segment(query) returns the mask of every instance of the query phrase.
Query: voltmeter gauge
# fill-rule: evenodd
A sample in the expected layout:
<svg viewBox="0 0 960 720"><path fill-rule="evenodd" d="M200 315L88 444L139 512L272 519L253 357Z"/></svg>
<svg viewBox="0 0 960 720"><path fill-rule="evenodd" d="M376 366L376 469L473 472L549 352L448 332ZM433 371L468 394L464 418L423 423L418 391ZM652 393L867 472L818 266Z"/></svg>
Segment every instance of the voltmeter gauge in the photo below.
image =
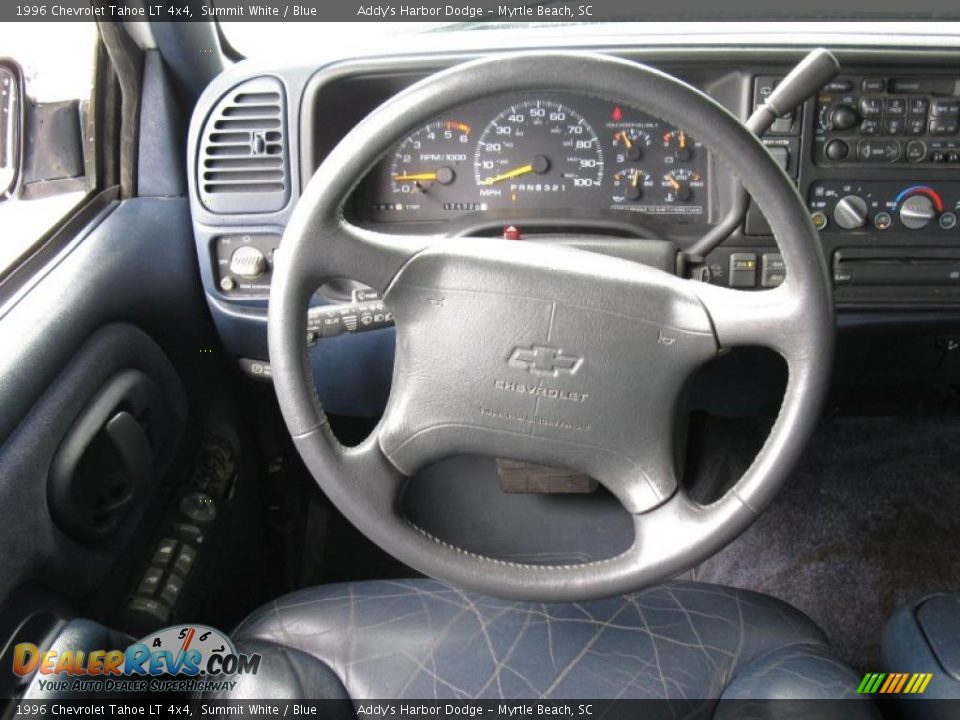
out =
<svg viewBox="0 0 960 720"><path fill-rule="evenodd" d="M684 130L677 129L666 132L663 136L663 146L666 152L665 161L669 163L687 162L693 159L698 150L702 146L699 142L690 137Z"/></svg>

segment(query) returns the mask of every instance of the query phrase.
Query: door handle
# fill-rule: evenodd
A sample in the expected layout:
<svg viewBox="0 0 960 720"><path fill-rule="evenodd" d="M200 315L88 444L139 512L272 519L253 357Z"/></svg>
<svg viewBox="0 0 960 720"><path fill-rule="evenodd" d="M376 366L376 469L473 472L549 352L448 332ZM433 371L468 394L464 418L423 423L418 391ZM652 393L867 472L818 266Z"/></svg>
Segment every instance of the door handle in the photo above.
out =
<svg viewBox="0 0 960 720"><path fill-rule="evenodd" d="M48 479L48 501L53 517L61 528L76 539L91 542L106 538L118 528L128 506L132 505L150 485L154 467L153 445L144 424L149 425L150 414L160 404L160 393L155 383L140 370L125 370L112 377L90 401L67 432L53 460Z"/></svg>
<svg viewBox="0 0 960 720"><path fill-rule="evenodd" d="M123 410L114 415L106 424L104 428L105 435L109 439L121 461L125 475L131 479L135 485L139 486L144 480L148 479L153 467L153 453L149 440L143 427L130 412Z"/></svg>

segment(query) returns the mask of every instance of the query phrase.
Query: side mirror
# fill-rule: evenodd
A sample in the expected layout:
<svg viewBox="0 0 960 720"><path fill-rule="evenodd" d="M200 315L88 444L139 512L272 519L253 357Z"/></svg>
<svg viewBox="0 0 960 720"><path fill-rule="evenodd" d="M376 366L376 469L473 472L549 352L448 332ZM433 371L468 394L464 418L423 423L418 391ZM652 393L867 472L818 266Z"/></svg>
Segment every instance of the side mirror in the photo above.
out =
<svg viewBox="0 0 960 720"><path fill-rule="evenodd" d="M23 155L23 123L24 115L23 92L23 76L19 65L12 60L0 59L0 201L15 197L19 190Z"/></svg>

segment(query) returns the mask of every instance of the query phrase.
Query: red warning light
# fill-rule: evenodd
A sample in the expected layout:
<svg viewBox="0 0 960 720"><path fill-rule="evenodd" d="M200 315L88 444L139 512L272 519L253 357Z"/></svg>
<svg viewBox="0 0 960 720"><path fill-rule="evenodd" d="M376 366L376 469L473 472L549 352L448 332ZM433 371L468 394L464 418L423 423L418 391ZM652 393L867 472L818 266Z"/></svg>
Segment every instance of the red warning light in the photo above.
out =
<svg viewBox="0 0 960 720"><path fill-rule="evenodd" d="M623 118L623 113L621 107L619 106L615 106L612 112L611 117L613 121L619 121Z"/></svg>

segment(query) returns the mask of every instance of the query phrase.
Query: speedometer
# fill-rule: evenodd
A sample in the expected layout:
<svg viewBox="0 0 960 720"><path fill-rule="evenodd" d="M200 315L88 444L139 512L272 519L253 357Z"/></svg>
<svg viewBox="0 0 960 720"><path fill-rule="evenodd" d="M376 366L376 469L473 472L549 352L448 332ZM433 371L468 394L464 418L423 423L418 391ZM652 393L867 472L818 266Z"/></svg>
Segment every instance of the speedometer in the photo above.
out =
<svg viewBox="0 0 960 720"><path fill-rule="evenodd" d="M592 127L579 113L567 106L551 100L533 99L512 105L501 112L488 123L479 140L474 159L474 173L480 196L486 199L504 198L507 204L522 204L523 196L536 195L538 204L569 203L573 198L563 196L579 191L599 188L603 178L604 161L601 145Z"/></svg>

